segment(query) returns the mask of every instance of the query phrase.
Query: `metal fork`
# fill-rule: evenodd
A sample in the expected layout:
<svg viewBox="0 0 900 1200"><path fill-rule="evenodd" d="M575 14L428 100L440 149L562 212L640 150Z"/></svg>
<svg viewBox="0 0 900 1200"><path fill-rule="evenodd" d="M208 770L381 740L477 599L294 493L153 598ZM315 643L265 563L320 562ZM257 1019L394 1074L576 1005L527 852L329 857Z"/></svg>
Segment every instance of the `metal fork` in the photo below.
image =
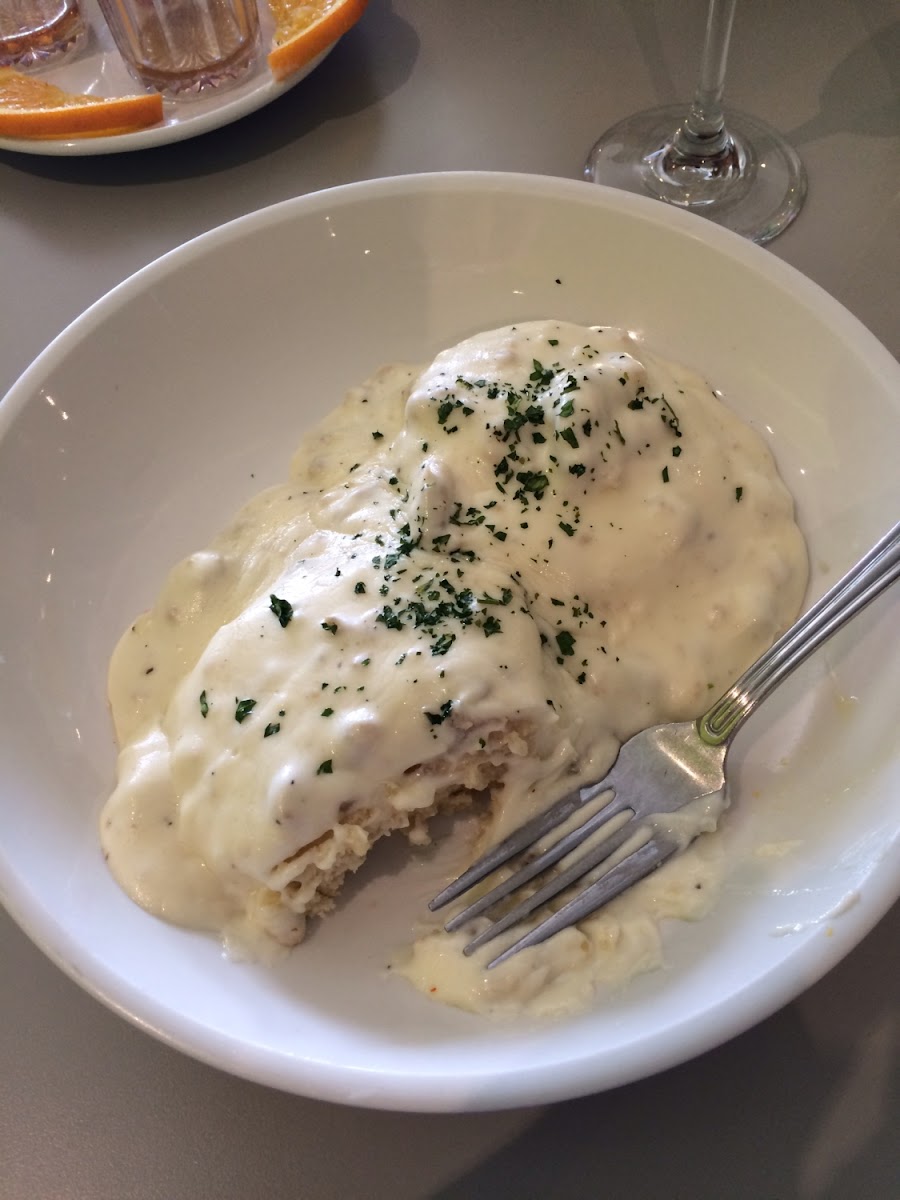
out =
<svg viewBox="0 0 900 1200"><path fill-rule="evenodd" d="M612 768L604 779L568 794L494 847L430 902L432 912L452 902L517 855L524 854L519 869L454 916L444 926L450 932L483 915L591 839L589 848L475 936L463 950L468 954L511 928L566 888L607 863L604 873L488 963L489 968L586 917L656 869L684 846L683 840L646 824L648 818L681 810L688 803L724 792L726 754L733 737L755 708L802 662L900 576L900 522L774 644L698 720L658 726L640 732L623 744ZM538 843L606 792L612 797L576 828L562 834L547 850ZM642 830L647 836L634 850L624 845ZM624 823L614 819L625 813ZM607 835L602 830L613 823Z"/></svg>

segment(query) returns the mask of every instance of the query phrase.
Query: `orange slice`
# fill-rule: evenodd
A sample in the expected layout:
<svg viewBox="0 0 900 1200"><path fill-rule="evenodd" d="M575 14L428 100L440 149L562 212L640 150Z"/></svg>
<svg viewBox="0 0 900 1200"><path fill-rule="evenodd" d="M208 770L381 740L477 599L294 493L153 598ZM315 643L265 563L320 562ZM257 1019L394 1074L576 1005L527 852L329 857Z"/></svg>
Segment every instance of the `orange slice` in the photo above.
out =
<svg viewBox="0 0 900 1200"><path fill-rule="evenodd" d="M89 95L70 93L52 84L9 68L0 68L0 136L37 139L102 136L127 132L157 124L163 120L162 97L156 93L105 99Z"/></svg>
<svg viewBox="0 0 900 1200"><path fill-rule="evenodd" d="M276 24L272 50L267 57L274 78L281 80L303 67L315 57L327 49L359 20L369 0L267 0Z"/></svg>

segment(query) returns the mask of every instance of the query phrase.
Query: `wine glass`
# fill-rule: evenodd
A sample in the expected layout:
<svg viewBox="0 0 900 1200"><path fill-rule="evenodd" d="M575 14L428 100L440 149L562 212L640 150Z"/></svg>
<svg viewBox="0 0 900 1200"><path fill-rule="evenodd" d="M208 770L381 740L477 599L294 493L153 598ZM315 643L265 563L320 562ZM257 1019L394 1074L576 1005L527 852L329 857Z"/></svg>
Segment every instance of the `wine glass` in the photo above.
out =
<svg viewBox="0 0 900 1200"><path fill-rule="evenodd" d="M777 237L798 214L807 192L806 172L796 152L773 128L753 117L729 110L727 124L722 109L726 64L736 0L710 0L699 78L694 98L686 112L684 106L670 106L637 113L612 127L595 143L584 166L585 179L649 195L702 215L761 244Z"/></svg>

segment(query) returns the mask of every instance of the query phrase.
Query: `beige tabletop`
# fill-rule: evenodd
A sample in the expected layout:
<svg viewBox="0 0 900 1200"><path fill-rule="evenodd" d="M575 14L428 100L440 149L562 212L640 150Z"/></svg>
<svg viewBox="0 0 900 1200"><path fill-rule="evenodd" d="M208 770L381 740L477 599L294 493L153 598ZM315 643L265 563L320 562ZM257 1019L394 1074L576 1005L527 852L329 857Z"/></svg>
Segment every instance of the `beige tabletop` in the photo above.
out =
<svg viewBox="0 0 900 1200"><path fill-rule="evenodd" d="M54 968L9 920L0 914L0 1200L265 1199L584 1198L691 1200L896 1200L900 1195L900 910L896 906L849 958L794 1003L736 1040L662 1075L599 1096L494 1114L435 1116L364 1111L288 1096L223 1074L182 1056L113 1015ZM66 158L0 153L0 395L61 329L107 290L164 252L225 221L291 196L359 179L432 170L495 169L577 177L589 145L606 126L640 108L681 99L692 89L706 0L372 0L364 18L314 73L274 103L226 128L177 144L121 155ZM803 214L770 250L816 280L861 319L896 355L900 350L900 0L743 0L736 18L727 99L786 131L807 164L811 191Z"/></svg>

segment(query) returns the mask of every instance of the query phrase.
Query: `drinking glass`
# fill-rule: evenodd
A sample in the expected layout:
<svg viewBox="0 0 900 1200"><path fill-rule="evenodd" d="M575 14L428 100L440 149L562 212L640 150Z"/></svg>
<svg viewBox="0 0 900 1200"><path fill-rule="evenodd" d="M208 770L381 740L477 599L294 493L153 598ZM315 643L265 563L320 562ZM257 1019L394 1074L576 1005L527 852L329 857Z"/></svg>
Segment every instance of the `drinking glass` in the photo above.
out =
<svg viewBox="0 0 900 1200"><path fill-rule="evenodd" d="M28 68L41 66L79 47L85 39L86 29L78 0L0 0L0 67Z"/></svg>
<svg viewBox="0 0 900 1200"><path fill-rule="evenodd" d="M774 129L758 119L729 109L727 122L722 109L726 65L736 0L710 0L698 84L691 106L669 106L642 112L627 118L604 133L591 150L584 168L585 179L645 194L695 212L762 244L781 233L799 212L806 194L806 172L796 152Z"/></svg>
<svg viewBox="0 0 900 1200"><path fill-rule="evenodd" d="M219 88L238 80L254 61L259 46L259 26L256 0L99 0L100 7L118 49L130 71L140 82L161 92L179 97L206 93L211 88Z"/></svg>

